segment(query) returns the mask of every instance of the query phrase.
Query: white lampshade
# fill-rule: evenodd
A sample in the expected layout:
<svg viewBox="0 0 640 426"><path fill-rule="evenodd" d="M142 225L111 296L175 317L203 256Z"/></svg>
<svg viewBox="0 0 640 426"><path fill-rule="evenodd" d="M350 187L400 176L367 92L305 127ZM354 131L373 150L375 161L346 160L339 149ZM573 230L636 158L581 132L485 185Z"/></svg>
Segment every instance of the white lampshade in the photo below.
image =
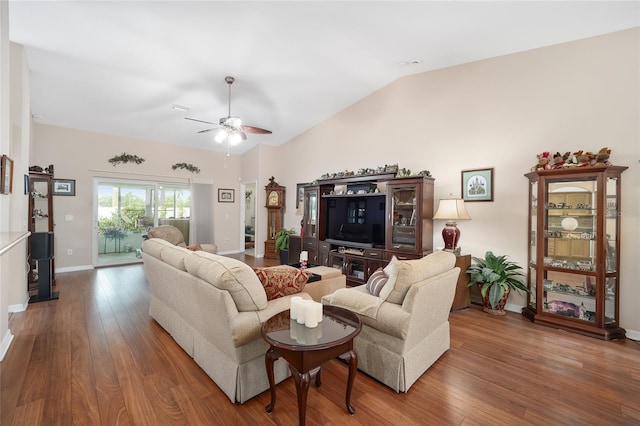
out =
<svg viewBox="0 0 640 426"><path fill-rule="evenodd" d="M462 220L470 220L471 218L466 210L463 199L441 199L439 202L438 208L436 213L432 219L453 220L451 221Z"/></svg>

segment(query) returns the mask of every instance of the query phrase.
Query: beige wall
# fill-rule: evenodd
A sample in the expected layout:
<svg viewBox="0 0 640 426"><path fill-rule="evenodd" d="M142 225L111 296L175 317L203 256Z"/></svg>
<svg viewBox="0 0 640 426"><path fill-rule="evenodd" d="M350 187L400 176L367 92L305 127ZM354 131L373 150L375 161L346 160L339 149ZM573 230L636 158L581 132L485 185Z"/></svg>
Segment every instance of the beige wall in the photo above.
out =
<svg viewBox="0 0 640 426"><path fill-rule="evenodd" d="M47 166L54 163L56 178L76 180L76 197L54 196L54 215L56 239L56 268L86 267L92 265L93 217L93 177L111 177L141 180L188 183L191 178L213 182L216 191L213 208L215 219L214 231L216 243L221 252L235 250L240 247L238 211L238 203L217 203L217 188L233 188L238 196L239 186L239 157L227 157L220 153L90 132L48 125L36 124L34 128L34 142L31 152L31 165ZM146 160L139 165L129 164L111 165L107 160L124 152L138 155ZM198 175L184 170L172 170L171 165L178 162L190 163L202 169ZM73 215L74 221L64 221L67 214ZM67 256L67 249L73 249L73 256Z"/></svg>
<svg viewBox="0 0 640 426"><path fill-rule="evenodd" d="M615 164L630 166L623 176L621 272L621 325L633 330L640 330L640 315L637 307L640 297L639 275L640 229L639 161L640 155L639 63L640 31L635 29L415 75L400 79L350 107L279 148L280 170L286 170L283 185L295 189L295 183L314 180L324 173L395 163L412 170L429 169L435 178L436 198L461 195L461 170L494 167L495 202L466 203L472 220L459 223L463 251L480 257L488 250L507 255L524 266L527 260L527 179L523 176L535 163L537 154L544 151L598 150L605 145L612 149L611 159ZM297 228L300 218L293 209L288 209L284 226ZM440 233L444 223L435 221L434 248L443 246ZM524 305L524 297L511 297L510 304Z"/></svg>
<svg viewBox="0 0 640 426"><path fill-rule="evenodd" d="M495 176L495 202L467 203L472 220L460 223L462 249L476 256L489 249L525 265L527 242L527 181L524 177L541 151L597 150L608 145L614 164L630 166L623 176L621 275L621 325L640 337L640 315L637 309L640 293L636 280L640 273L637 255L640 250L640 196L637 189L640 183L639 66L640 30L635 29L401 78L280 147L260 146L241 157L224 158L221 154L43 125L36 126L31 164L56 165L56 177L77 179L78 197L56 197L54 210L59 227L65 213L75 213L76 221L71 228L57 228L58 250L85 244L91 231L91 176L97 174L90 169L115 170L105 160L126 150L148 159L142 166L122 165L114 171L172 175L169 165L177 161L191 162L203 170L200 177L213 179L216 187L235 188L238 197L239 181L258 181L256 249L263 250L265 213L263 188L273 174L277 182L287 187L285 227L299 229L300 216L295 213L295 183L312 181L324 173L395 163L412 170L429 169L435 178L436 200L450 195L460 196L460 170L493 167ZM214 206L216 241L223 251L240 249L239 203ZM58 259L58 267L90 264L89 253L73 259ZM440 231L444 224L436 221L433 246L442 246ZM511 297L512 306L525 304L523 297ZM175 175L188 178L187 171ZM228 237L230 249L223 242Z"/></svg>

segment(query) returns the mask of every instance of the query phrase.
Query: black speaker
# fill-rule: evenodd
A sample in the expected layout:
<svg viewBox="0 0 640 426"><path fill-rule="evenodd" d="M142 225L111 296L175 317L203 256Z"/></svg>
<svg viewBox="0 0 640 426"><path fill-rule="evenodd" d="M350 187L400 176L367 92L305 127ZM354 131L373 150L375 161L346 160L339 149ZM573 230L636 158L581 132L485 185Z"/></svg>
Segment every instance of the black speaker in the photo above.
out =
<svg viewBox="0 0 640 426"><path fill-rule="evenodd" d="M34 260L49 259L53 258L54 254L54 232L35 232L31 234L31 259Z"/></svg>

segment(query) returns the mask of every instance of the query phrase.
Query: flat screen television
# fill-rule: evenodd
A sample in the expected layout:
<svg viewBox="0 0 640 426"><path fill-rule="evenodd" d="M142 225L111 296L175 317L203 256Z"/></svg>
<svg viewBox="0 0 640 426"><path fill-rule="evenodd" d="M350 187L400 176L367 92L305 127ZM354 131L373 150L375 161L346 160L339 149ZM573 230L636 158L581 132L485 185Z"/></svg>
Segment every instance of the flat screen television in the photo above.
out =
<svg viewBox="0 0 640 426"><path fill-rule="evenodd" d="M385 208L386 198L385 194L368 194L361 196L328 196L326 200L327 204L326 223L326 236L325 241L335 244L343 244L358 247L370 247L385 246Z"/></svg>

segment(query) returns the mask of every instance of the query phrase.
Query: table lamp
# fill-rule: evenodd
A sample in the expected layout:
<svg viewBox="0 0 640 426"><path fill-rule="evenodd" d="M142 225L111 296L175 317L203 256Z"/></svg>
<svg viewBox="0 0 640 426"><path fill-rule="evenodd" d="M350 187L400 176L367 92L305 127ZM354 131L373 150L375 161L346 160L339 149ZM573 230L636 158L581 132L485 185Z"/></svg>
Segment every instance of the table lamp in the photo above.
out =
<svg viewBox="0 0 640 426"><path fill-rule="evenodd" d="M447 221L443 230L442 234L445 244L445 251L455 251L460 237L460 231L457 227L456 220L470 220L471 218L465 208L464 204L464 200L452 198L450 199L440 199L437 211L433 218L434 219L441 219Z"/></svg>

